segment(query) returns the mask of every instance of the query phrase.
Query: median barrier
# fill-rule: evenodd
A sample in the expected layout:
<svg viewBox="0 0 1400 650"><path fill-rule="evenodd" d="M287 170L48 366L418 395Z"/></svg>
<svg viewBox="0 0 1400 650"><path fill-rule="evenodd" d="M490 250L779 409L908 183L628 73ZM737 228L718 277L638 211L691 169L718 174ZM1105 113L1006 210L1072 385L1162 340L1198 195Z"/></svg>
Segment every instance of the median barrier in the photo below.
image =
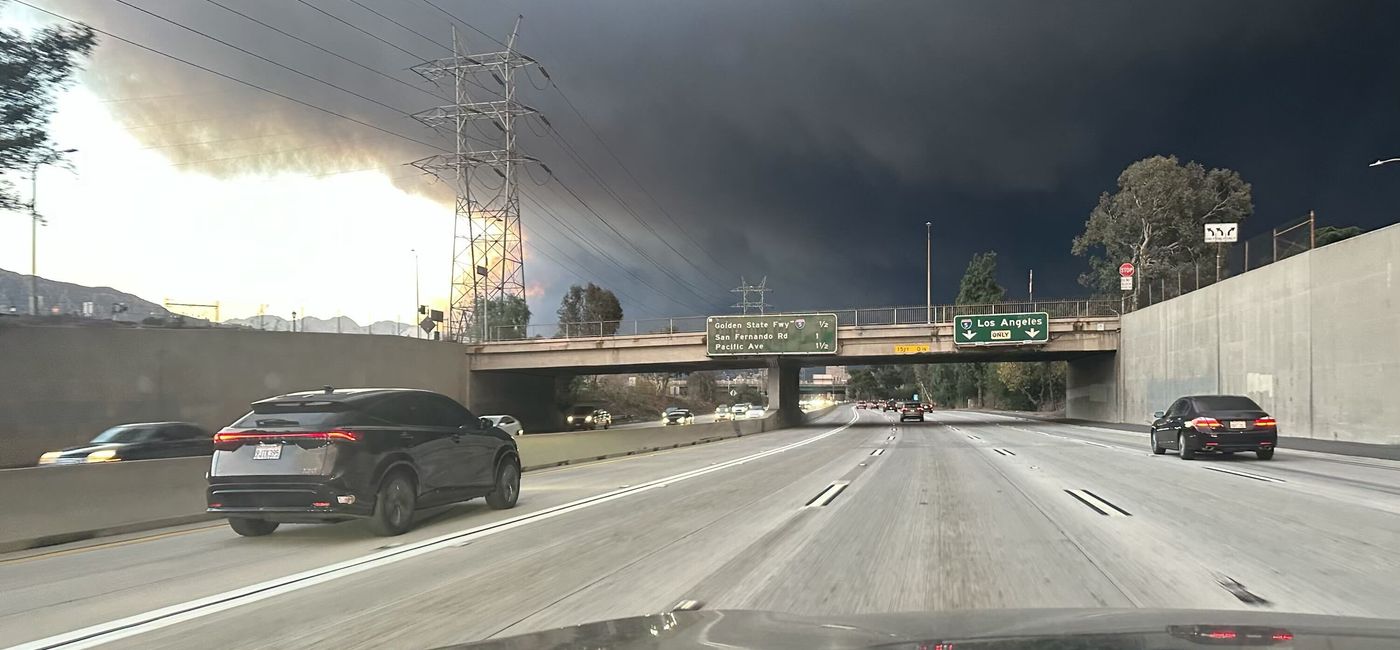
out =
<svg viewBox="0 0 1400 650"><path fill-rule="evenodd" d="M208 456L188 458L9 469L0 470L0 553L212 519L205 511L206 474L210 463ZM528 435L517 438L525 470L577 463L691 445L778 429L778 418L771 413L766 418L691 425ZM808 413L809 419L827 411Z"/></svg>

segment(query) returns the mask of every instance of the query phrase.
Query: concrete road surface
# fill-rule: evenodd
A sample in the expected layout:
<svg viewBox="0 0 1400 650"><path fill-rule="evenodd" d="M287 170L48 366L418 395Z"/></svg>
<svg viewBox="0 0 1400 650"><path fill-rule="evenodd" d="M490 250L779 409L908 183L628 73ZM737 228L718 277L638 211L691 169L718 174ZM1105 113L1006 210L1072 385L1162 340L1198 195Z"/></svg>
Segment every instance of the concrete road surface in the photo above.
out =
<svg viewBox="0 0 1400 650"><path fill-rule="evenodd" d="M812 425L693 447L526 474L519 508L498 513L475 501L437 515L401 538L371 538L359 525L285 526L269 537L244 540L219 523L0 557L0 640L46 648L71 638L121 648L424 648L610 618L665 611L681 600L699 600L707 609L744 608L822 615L919 610L1044 607L1174 607L1273 610L1400 618L1400 463L1280 449L1274 461L1257 461L1249 454L1188 462L1149 453L1145 435L970 412L935 412L922 423L901 424L891 415L841 406Z"/></svg>

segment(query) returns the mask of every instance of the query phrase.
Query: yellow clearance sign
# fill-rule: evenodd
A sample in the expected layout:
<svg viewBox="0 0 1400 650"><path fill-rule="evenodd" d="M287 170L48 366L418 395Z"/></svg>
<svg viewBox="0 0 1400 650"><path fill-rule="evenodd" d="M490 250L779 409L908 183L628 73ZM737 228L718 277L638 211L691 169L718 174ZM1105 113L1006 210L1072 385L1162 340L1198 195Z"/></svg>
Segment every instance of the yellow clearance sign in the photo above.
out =
<svg viewBox="0 0 1400 650"><path fill-rule="evenodd" d="M919 344L898 344L894 346L894 354L908 354L927 353L931 352L931 345L927 343Z"/></svg>

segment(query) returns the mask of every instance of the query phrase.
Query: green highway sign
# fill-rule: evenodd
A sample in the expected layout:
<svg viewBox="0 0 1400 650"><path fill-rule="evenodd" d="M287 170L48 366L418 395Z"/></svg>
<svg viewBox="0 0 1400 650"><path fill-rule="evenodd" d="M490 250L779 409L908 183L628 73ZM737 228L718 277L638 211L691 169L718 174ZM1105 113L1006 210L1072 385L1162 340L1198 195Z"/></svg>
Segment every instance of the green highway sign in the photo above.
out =
<svg viewBox="0 0 1400 650"><path fill-rule="evenodd" d="M959 315L954 318L954 337L956 345L978 346L1012 344L1041 344L1049 341L1049 315L1045 312L996 314L980 315Z"/></svg>
<svg viewBox="0 0 1400 650"><path fill-rule="evenodd" d="M806 354L837 354L837 316L833 314L787 314L754 316L712 316L707 318L706 329L707 356L787 355Z"/></svg>

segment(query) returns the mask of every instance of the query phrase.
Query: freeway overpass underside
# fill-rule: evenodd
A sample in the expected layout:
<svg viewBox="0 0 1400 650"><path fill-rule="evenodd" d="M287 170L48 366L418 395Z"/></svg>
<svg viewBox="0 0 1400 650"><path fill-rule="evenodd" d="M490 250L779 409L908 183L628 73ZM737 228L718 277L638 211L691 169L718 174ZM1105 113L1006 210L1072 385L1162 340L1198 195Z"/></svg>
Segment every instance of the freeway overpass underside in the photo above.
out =
<svg viewBox="0 0 1400 650"><path fill-rule="evenodd" d="M1113 371L1118 339L1118 317L1052 318L1048 343L1032 345L956 346L952 323L847 327L838 328L838 351L834 354L767 356L708 356L705 333L678 333L559 339L540 339L480 344L470 347L470 403L485 411L515 414L536 431L561 426L559 421L530 422L548 413L557 418L561 389L573 376L582 375L767 368L769 405L790 422L798 422L799 374L802 367L837 365L907 364L1064 360L1070 362L1068 390L1071 408L1111 400L1116 408Z"/></svg>

